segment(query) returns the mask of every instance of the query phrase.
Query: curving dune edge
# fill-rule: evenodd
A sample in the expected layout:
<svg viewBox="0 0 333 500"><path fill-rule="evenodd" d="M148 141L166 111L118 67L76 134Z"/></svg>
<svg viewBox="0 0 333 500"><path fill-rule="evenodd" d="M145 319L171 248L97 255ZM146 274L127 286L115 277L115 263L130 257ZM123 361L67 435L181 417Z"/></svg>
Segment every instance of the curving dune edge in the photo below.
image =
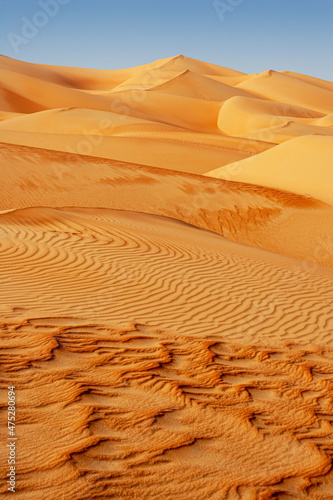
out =
<svg viewBox="0 0 333 500"><path fill-rule="evenodd" d="M253 76L179 55L130 69L105 71L31 64L0 56L0 160L2 179L0 195L0 272L1 406L7 410L7 386L15 384L17 408L16 426L17 448L16 497L20 500L93 499L203 500L333 499L333 411L333 200L331 191L333 148L333 83L294 73L269 71ZM6 445L0 447L0 493L9 499L6 478L8 470ZM6 410L0 428L1 443L7 442Z"/></svg>

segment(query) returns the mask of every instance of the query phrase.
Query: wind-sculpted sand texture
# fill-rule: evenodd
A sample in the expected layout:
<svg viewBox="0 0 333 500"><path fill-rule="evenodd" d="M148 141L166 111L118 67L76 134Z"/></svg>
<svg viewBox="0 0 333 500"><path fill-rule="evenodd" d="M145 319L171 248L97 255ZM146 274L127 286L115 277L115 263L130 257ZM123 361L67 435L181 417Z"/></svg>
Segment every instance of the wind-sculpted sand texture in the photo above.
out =
<svg viewBox="0 0 333 500"><path fill-rule="evenodd" d="M72 499L107 498L198 499L207 498L250 499L255 498L304 499L332 499L333 476L330 467L333 450L332 435L333 350L329 346L304 345L276 340L253 343L245 330L242 343L220 337L181 335L140 325L131 325L121 329L75 320L71 317L53 318L30 318L23 321L12 320L2 325L4 381L16 379L20 408L17 433L20 444L20 466L17 499L53 498Z"/></svg>
<svg viewBox="0 0 333 500"><path fill-rule="evenodd" d="M20 409L17 425L21 453L17 498L95 498L217 498L307 498L331 498L333 476L329 472L332 452L333 327L333 271L319 266L309 271L298 260L239 245L208 232L165 218L108 210L80 209L65 211L30 209L1 215L9 239L2 238L1 280L4 285L1 329L3 384L15 378Z"/></svg>
<svg viewBox="0 0 333 500"><path fill-rule="evenodd" d="M51 311L59 315L69 315L75 313L88 320L97 319L114 323L137 322L189 335L219 335L241 341L244 337L244 331L251 331L252 340L274 337L277 333L285 341L328 342L333 323L332 301L333 297L332 280L333 270L234 243L204 230L197 229L183 223L164 218L128 212L120 212L103 209L39 209L35 208L0 214L1 231L1 262L3 290L1 307L19 307L29 311L37 309L44 317Z"/></svg>
<svg viewBox="0 0 333 500"><path fill-rule="evenodd" d="M0 209L7 210L16 208L73 206L80 207L105 207L166 216L215 232L233 240L295 257L333 268L333 209L330 205L307 196L255 185L148 167L116 161L82 156L21 146L0 144L3 178L3 191L0 195ZM46 212L48 218L57 217L57 212Z"/></svg>
<svg viewBox="0 0 333 500"><path fill-rule="evenodd" d="M0 56L0 344L0 408L0 494L9 499L7 484L7 393L10 383L16 386L17 483L15 496L21 500L144 499L161 500L250 500L333 499L333 198L331 194L333 149L333 83L296 73L271 71L253 75L179 56L128 69L104 71L24 63Z"/></svg>

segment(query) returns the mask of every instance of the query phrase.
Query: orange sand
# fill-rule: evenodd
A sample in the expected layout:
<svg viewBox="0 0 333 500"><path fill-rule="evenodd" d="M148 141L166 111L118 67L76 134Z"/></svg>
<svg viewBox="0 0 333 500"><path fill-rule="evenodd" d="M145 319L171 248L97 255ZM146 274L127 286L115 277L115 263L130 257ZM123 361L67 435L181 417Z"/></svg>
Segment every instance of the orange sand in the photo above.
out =
<svg viewBox="0 0 333 500"><path fill-rule="evenodd" d="M18 446L16 496L19 500L84 499L98 498L170 500L332 499L333 413L333 175L333 84L301 74L270 71L255 76L246 74L178 55L133 69L105 71L31 64L0 57L0 160L2 180L0 196L1 356L1 405L6 409L8 384L16 385L17 403L16 433ZM0 446L1 495L11 498L6 486L7 448ZM7 411L0 422L1 443L7 442Z"/></svg>

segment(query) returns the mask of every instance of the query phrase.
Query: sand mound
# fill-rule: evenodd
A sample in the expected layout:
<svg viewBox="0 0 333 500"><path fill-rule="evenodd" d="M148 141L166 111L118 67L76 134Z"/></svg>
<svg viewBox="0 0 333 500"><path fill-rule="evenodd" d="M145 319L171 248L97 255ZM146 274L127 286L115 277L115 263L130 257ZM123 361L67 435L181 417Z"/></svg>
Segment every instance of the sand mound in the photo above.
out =
<svg viewBox="0 0 333 500"><path fill-rule="evenodd" d="M180 73L173 74L169 71L164 73L158 68L154 73L148 72L138 75L127 81L112 91L115 92L123 90L133 89L158 90L170 94L187 97L215 101L224 101L236 95L244 96L248 96L248 93L222 83L203 75L197 74L187 69Z"/></svg>
<svg viewBox="0 0 333 500"><path fill-rule="evenodd" d="M245 75L244 73L232 69L209 63L188 57L182 55L178 55L173 57L159 60L152 63L145 67L154 68L160 68L162 67L169 70L181 72L185 70L189 70L196 73L212 76L225 77L241 77Z"/></svg>
<svg viewBox="0 0 333 500"><path fill-rule="evenodd" d="M333 182L333 171L332 167L333 155L333 137L306 136L293 139L278 146L272 150L242 161L236 164L218 169L207 174L214 177L230 179L230 172L233 179L241 182L245 182L292 191L301 194L309 195L333 205L333 195L331 187Z"/></svg>
<svg viewBox="0 0 333 500"><path fill-rule="evenodd" d="M0 141L42 147L50 149L76 152L159 167L201 174L260 153L273 146L302 135L331 135L332 87L330 83L310 77L286 72L277 73L271 70L260 75L249 75L179 55L124 70L95 70L59 67L26 63L4 57L0 57ZM125 136L127 140L107 139L103 144L95 140L93 147L78 148L82 140L78 137L66 139L67 134L81 136L85 143L87 135ZM57 110L66 110L62 116ZM10 130L11 134L3 133Z"/></svg>
<svg viewBox="0 0 333 500"><path fill-rule="evenodd" d="M0 164L2 180L0 194L0 358L1 406L7 408L7 386L15 384L17 407L15 434L17 444L16 494L19 500L88 499L217 500L332 499L333 275L332 117L333 83L296 73L271 71L250 75L179 55L124 70L96 70L29 64L0 56ZM6 445L0 447L0 493L7 499L8 458ZM0 426L1 443L8 443L7 424Z"/></svg>
<svg viewBox="0 0 333 500"><path fill-rule="evenodd" d="M266 138L268 139L276 144L280 144L296 137L312 135L313 136L333 136L333 129L329 127L299 123L292 120L285 121L284 119L281 119L281 124L270 128L265 128L255 132L243 134L238 137L242 137L255 140Z"/></svg>
<svg viewBox="0 0 333 500"><path fill-rule="evenodd" d="M59 207L63 206L94 207L99 206L168 216L223 235L227 238L329 266L333 266L333 257L326 247L333 238L332 226L326 223L333 218L333 208L308 197L262 187L165 170L133 164L25 147L4 145L1 149L4 179L3 194L0 198L0 210L30 207ZM300 223L306 224L306 230L300 233L296 230Z"/></svg>
<svg viewBox="0 0 333 500"><path fill-rule="evenodd" d="M289 105L285 103L280 103L258 99L235 96L225 102L221 108L218 119L218 125L221 131L229 135L237 135L246 134L257 131L261 129L272 128L283 125L289 122L291 118L298 123L319 124L317 120L323 116L323 114L312 110Z"/></svg>
<svg viewBox="0 0 333 500"><path fill-rule="evenodd" d="M322 126L329 127L333 127L333 113L332 113L318 119L316 123L317 125Z"/></svg>
<svg viewBox="0 0 333 500"><path fill-rule="evenodd" d="M333 91L333 82L328 81L317 78L307 75L305 75L298 73L287 71L281 71L282 74L285 74L298 79L319 87L326 89L330 91Z"/></svg>
<svg viewBox="0 0 333 500"><path fill-rule="evenodd" d="M16 76L23 75L30 76L46 82L54 83L62 86L75 89L108 91L119 84L132 76L139 68L132 68L121 70L99 70L83 68L77 68L28 63L22 61L18 61L4 56L0 56L0 70L7 70L16 73Z"/></svg>
<svg viewBox="0 0 333 500"><path fill-rule="evenodd" d="M138 116L124 116L119 113L78 108L65 108L48 110L31 114L17 115L11 118L7 117L3 123L0 123L0 129L15 131L27 131L35 133L61 134L94 135L111 135L133 131L137 132L146 131L157 132L178 130L176 128L155 120L151 120L139 117L141 113L137 113Z"/></svg>
<svg viewBox="0 0 333 500"><path fill-rule="evenodd" d="M315 84L309 80L301 80L290 75L268 70L245 81L240 83L235 87L251 92L259 97L298 106L309 108L324 113L328 113L333 111L332 94L332 89L323 88Z"/></svg>

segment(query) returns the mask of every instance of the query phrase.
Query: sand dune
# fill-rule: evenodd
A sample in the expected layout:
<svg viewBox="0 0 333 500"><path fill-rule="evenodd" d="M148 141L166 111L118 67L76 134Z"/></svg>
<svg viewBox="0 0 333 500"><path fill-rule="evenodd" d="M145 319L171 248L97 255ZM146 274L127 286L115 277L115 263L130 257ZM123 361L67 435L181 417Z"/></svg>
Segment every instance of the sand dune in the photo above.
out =
<svg viewBox="0 0 333 500"><path fill-rule="evenodd" d="M106 141L94 148L92 155L200 174L259 153L273 146L302 135L331 135L332 84L312 77L286 72L269 71L259 75L249 75L182 56L176 56L140 66L122 70L95 70L59 67L25 63L4 57L0 57L0 111L3 117L0 123L0 141L26 145L46 147L52 149L76 152L80 138L70 138L67 149L58 142L66 144L66 140L57 136L65 134L81 135L85 141L87 135L107 135ZM33 133L32 139L27 135L9 134L4 131ZM119 136L131 138L125 141L107 139ZM165 148L171 151L176 147L177 154L167 154Z"/></svg>
<svg viewBox="0 0 333 500"><path fill-rule="evenodd" d="M170 71L162 73L154 72L154 78L147 72L137 75L123 84L112 90L115 92L132 89L143 89L153 91L158 90L167 93L185 97L189 97L211 101L224 101L236 95L243 96L251 96L248 93L203 75L191 72L188 68L180 73L170 74Z"/></svg>
<svg viewBox="0 0 333 500"><path fill-rule="evenodd" d="M290 75L276 72L272 70L268 70L245 81L240 83L236 87L253 93L260 97L303 107L307 107L320 112L327 113L332 112L333 108L332 95L332 89L325 88L314 83L313 81L305 79L301 80Z"/></svg>
<svg viewBox="0 0 333 500"><path fill-rule="evenodd" d="M0 126L3 130L20 131L27 131L35 133L64 134L79 134L83 135L89 132L93 135L110 135L134 131L139 132L147 130L148 132L171 131L176 131L181 132L178 127L173 127L165 123L147 119L143 117L141 118L139 113L135 116L127 116L124 118L121 114L108 111L98 111L90 109L76 108L63 108L43 111L30 114L21 114L7 117Z"/></svg>
<svg viewBox="0 0 333 500"><path fill-rule="evenodd" d="M165 215L215 232L233 240L286 254L333 268L333 258L330 248L333 237L333 226L326 222L333 219L333 207L307 196L296 195L289 192L270 189L255 185L240 183L126 163L19 146L3 145L0 149L4 179L3 184L4 193L0 198L0 210L31 207L59 207L63 206L94 207L99 206L124 210L128 209L155 215ZM301 223L307 227L301 233L296 230Z"/></svg>
<svg viewBox="0 0 333 500"><path fill-rule="evenodd" d="M124 498L143 498L234 498L265 493L267 497L288 494L295 498L300 488L309 492L316 498L329 498L333 478L329 473L332 408L329 401L332 382L332 271L319 268L314 272L303 269L299 261L244 247L207 232L164 218L98 209L34 209L17 210L0 216L1 229L5 233L1 255L6 268L1 275L7 290L2 300L3 366L7 378L15 374L20 394L21 413L18 437L24 450L20 459L20 498L51 498L53 494L82 499L90 495ZM35 460L35 444L42 425L45 431ZM40 480L36 482L32 473L37 469Z"/></svg>
<svg viewBox="0 0 333 500"><path fill-rule="evenodd" d="M99 70L31 64L0 56L0 272L1 406L6 409L8 384L16 385L17 402L16 435L18 444L16 494L18 500L101 499L203 500L332 499L333 280L333 136L333 83L286 71L250 75L180 55L127 69ZM0 446L0 493L7 499L7 449ZM8 442L5 420L0 427L1 442Z"/></svg>
<svg viewBox="0 0 333 500"><path fill-rule="evenodd" d="M232 69L209 63L188 57L182 55L178 55L173 57L169 58L162 59L149 64L144 67L148 68L159 68L163 67L166 69L176 71L183 71L184 69L188 69L193 72L215 77L242 77L246 75L239 71Z"/></svg>
<svg viewBox="0 0 333 500"><path fill-rule="evenodd" d="M328 127L301 123L298 123L293 120L286 121L281 118L281 124L274 127L262 129L256 132L241 134L240 137L257 140L259 138L269 138L269 140L277 144L280 144L296 137L313 135L311 136L333 136L333 131L332 127Z"/></svg>
<svg viewBox="0 0 333 500"><path fill-rule="evenodd" d="M108 136L103 134L91 135L87 129L85 135L69 134L60 134L21 132L0 129L0 137L5 143L20 144L52 150L103 158L185 172L201 174L225 164L252 156L252 155L268 149L274 145L245 138L241 140L229 137L218 138L201 134L176 134L156 132L156 127L153 132L147 132L147 122L144 122L142 127L146 132L134 130L133 125L134 120L123 121L117 128L117 135ZM66 126L65 121L60 126ZM96 134L98 129L92 129ZM113 122L110 127L112 132ZM53 156L50 152L49 158Z"/></svg>
<svg viewBox="0 0 333 500"><path fill-rule="evenodd" d="M316 124L320 126L331 127L333 126L333 113L332 113L318 119L316 122Z"/></svg>
<svg viewBox="0 0 333 500"><path fill-rule="evenodd" d="M328 81L317 78L307 75L305 75L298 73L287 71L281 71L282 74L285 74L306 82L331 91L333 91L333 82Z"/></svg>
<svg viewBox="0 0 333 500"><path fill-rule="evenodd" d="M310 195L327 203L333 205L333 194L332 190L333 180L333 137L321 137L316 135L295 138L268 151L232 166L223 167L207 174L219 178L230 178L229 172L234 172L233 179L238 181L251 183L281 189L288 189L296 193Z"/></svg>
<svg viewBox="0 0 333 500"><path fill-rule="evenodd" d="M221 108L218 120L218 125L221 131L231 136L255 132L261 129L271 129L287 123L291 120L298 123L310 124L319 124L317 119L325 117L323 114L312 110L295 106L291 106L285 103L279 103L272 101L266 101L261 99L247 98L238 96L227 100Z"/></svg>

